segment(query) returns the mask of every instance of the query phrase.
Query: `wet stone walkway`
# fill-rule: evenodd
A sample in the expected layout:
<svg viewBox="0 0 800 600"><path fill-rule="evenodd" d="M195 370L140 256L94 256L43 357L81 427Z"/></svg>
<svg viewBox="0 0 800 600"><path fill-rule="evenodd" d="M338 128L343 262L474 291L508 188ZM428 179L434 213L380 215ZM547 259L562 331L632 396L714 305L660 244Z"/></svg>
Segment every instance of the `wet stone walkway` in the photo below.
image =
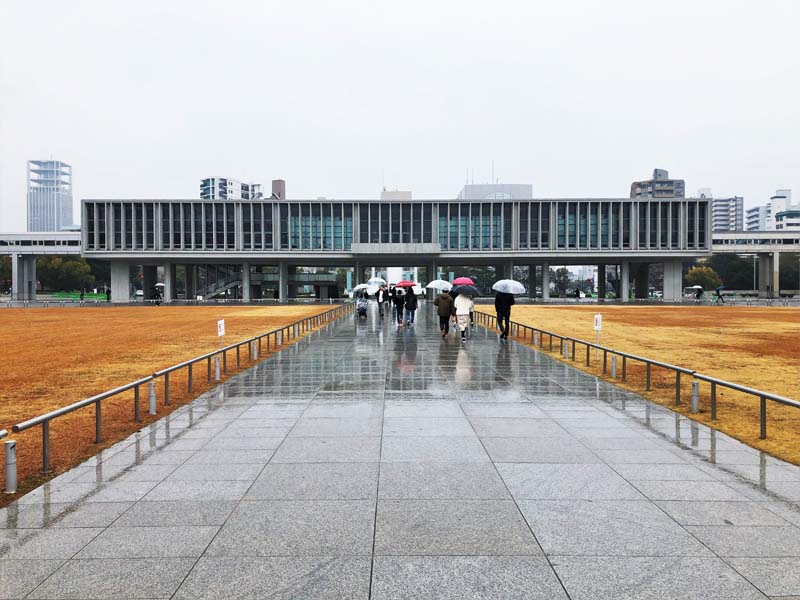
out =
<svg viewBox="0 0 800 600"><path fill-rule="evenodd" d="M5 508L0 516L0 598L97 598L464 599L740 599L800 597L800 509L800 470L513 342L500 342L494 332L477 329L463 347L456 338L440 339L428 307L423 304L416 327L399 331L389 320L347 318L303 340Z"/></svg>

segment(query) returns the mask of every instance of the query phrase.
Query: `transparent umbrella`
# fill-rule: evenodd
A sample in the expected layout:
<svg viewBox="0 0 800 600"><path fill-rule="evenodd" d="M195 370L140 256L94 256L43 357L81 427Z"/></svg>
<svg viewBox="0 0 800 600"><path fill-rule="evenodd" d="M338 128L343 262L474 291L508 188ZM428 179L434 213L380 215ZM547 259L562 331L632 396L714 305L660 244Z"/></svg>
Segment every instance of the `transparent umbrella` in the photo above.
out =
<svg viewBox="0 0 800 600"><path fill-rule="evenodd" d="M367 283L371 286L379 287L381 285L386 285L386 280L382 278L378 277L374 277L369 279Z"/></svg>
<svg viewBox="0 0 800 600"><path fill-rule="evenodd" d="M440 290L444 291L448 291L452 288L452 284L444 280L435 280L430 282L426 286L426 288Z"/></svg>
<svg viewBox="0 0 800 600"><path fill-rule="evenodd" d="M493 290L500 292L512 294L524 294L526 290L525 286L521 283L510 279L504 279L496 282L492 287Z"/></svg>

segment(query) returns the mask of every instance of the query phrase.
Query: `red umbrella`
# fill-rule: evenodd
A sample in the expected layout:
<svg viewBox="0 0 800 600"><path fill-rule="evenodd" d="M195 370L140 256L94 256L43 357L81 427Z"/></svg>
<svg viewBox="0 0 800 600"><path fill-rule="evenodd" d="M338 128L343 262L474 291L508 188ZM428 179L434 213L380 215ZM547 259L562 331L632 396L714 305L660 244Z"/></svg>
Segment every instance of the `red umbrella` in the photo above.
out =
<svg viewBox="0 0 800 600"><path fill-rule="evenodd" d="M396 284L396 287L403 287L405 288L410 287L414 287L416 284L414 282L407 280L402 280Z"/></svg>
<svg viewBox="0 0 800 600"><path fill-rule="evenodd" d="M452 281L453 285L474 285L474 281L470 278L466 277L459 277L455 279Z"/></svg>

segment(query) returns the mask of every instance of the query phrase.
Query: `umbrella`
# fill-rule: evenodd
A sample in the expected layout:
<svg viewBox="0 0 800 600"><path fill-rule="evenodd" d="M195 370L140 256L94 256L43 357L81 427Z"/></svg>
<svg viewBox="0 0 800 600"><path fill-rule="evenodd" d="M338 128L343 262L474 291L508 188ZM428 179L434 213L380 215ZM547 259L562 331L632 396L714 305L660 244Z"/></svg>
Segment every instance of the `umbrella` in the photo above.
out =
<svg viewBox="0 0 800 600"><path fill-rule="evenodd" d="M724 289L726 289L726 286L722 285L720 286L718 286L715 291L719 292Z"/></svg>
<svg viewBox="0 0 800 600"><path fill-rule="evenodd" d="M448 291L452 288L452 284L446 281L442 280L434 280L427 284L426 288L439 290Z"/></svg>
<svg viewBox="0 0 800 600"><path fill-rule="evenodd" d="M474 285L474 281L470 278L466 277L459 277L455 279L452 281L453 285Z"/></svg>
<svg viewBox="0 0 800 600"><path fill-rule="evenodd" d="M366 289L367 289L371 286L367 285L369 284L363 283L355 286L352 291L357 292L355 291L360 291Z"/></svg>
<svg viewBox="0 0 800 600"><path fill-rule="evenodd" d="M154 283L154 287L165 287L165 284L160 282L155 284Z"/></svg>
<svg viewBox="0 0 800 600"><path fill-rule="evenodd" d="M396 284L396 287L401 287L405 288L414 287L416 284L414 282L407 280L402 280Z"/></svg>
<svg viewBox="0 0 800 600"><path fill-rule="evenodd" d="M456 294L462 294L475 297L480 295L480 291L473 285L458 285L453 287L451 291Z"/></svg>
<svg viewBox="0 0 800 600"><path fill-rule="evenodd" d="M693 285L695 286L691 286L687 289L701 289L699 290L705 289L702 286L698 285Z"/></svg>
<svg viewBox="0 0 800 600"><path fill-rule="evenodd" d="M379 287L380 285L384 285L386 284L386 280L382 278L378 277L374 277L369 279L367 283L372 286L376 286Z"/></svg>
<svg viewBox="0 0 800 600"><path fill-rule="evenodd" d="M500 292L512 294L522 294L526 292L526 288L522 283L509 279L504 279L496 282L492 287L493 290Z"/></svg>

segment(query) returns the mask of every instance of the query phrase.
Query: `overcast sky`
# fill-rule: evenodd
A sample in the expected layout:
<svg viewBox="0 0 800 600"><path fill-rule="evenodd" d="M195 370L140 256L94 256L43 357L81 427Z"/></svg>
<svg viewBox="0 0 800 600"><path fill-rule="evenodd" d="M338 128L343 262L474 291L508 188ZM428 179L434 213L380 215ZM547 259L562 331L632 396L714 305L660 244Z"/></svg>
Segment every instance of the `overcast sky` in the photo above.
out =
<svg viewBox="0 0 800 600"><path fill-rule="evenodd" d="M686 180L688 193L710 186L717 196L743 195L747 204L762 203L778 188L793 187L800 197L800 1L596 1L406 0L402 2L363 1L138 0L134 2L3 0L0 4L0 230L25 230L26 159L53 157L74 165L75 198L198 197L200 179L213 174L258 182L284 177L290 198L375 198L382 187L412 190L416 198L453 198L473 170L475 183L491 180L492 160L501 183L533 183L535 197L627 196L631 180L648 178L654 166Z"/></svg>

